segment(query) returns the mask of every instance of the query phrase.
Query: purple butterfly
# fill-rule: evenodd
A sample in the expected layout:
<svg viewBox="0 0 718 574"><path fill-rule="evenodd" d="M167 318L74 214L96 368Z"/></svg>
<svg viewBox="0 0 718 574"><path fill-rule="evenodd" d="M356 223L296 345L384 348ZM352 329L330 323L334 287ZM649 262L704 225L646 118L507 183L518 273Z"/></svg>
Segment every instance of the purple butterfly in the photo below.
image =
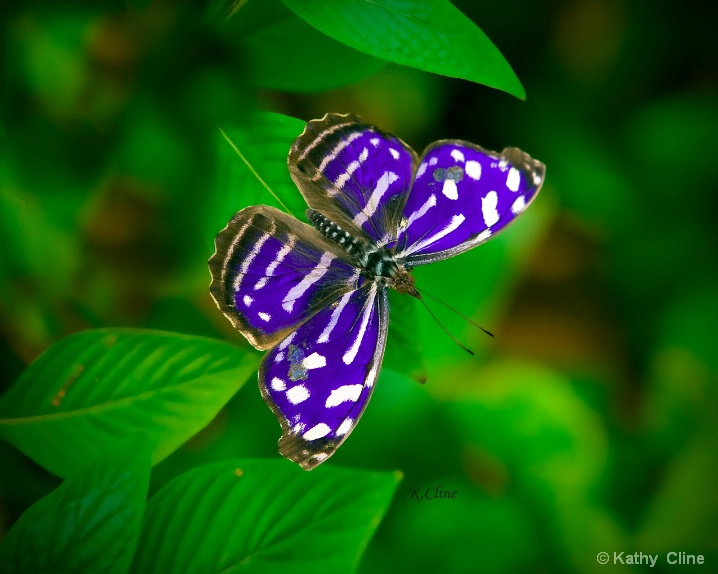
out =
<svg viewBox="0 0 718 574"><path fill-rule="evenodd" d="M356 115L327 114L323 119L310 121L289 152L289 171L307 203L310 226L270 206L250 206L238 212L216 238L216 251L209 261L212 297L226 316L256 349L267 350L259 370L259 389L282 426L279 452L308 471L330 457L353 430L369 401L383 359L389 318L388 287L420 299L411 272L412 267L451 257L479 245L513 221L536 196L544 180L545 166L515 147L495 153L461 140L442 140L428 146L421 159L399 139L362 122Z"/></svg>

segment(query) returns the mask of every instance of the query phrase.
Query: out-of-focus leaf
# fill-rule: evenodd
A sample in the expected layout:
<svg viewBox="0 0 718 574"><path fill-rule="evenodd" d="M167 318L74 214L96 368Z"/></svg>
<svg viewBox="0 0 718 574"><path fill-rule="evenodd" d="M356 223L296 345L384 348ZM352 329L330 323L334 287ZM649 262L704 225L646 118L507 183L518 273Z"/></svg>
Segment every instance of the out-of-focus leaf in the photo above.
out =
<svg viewBox="0 0 718 574"><path fill-rule="evenodd" d="M606 462L608 454L607 438L600 420L578 397L564 377L543 367L512 361L499 361L479 370L447 371L443 382L431 388L457 401L446 405L461 438L469 443L479 444L505 463L512 472L521 472L562 485L586 489L593 486Z"/></svg>
<svg viewBox="0 0 718 574"><path fill-rule="evenodd" d="M395 511L382 526L382 534L368 549L361 572L435 572L458 573L483 572L494 574L510 574L541 571L542 557L547 554L541 546L529 510L517 496L496 496L481 492L464 477L441 475L435 476L407 475L396 495ZM456 498L425 498L436 496L437 492L452 493ZM396 552L395 548L402 548L402 553Z"/></svg>
<svg viewBox="0 0 718 574"><path fill-rule="evenodd" d="M523 99L525 92L514 72L499 51L478 27L447 0L428 0L420 2L408 0L381 0L369 2L365 0L350 0L340 3L328 3L321 0L283 0L284 4L316 29L345 44L373 56L426 71L476 82L499 89Z"/></svg>
<svg viewBox="0 0 718 574"><path fill-rule="evenodd" d="M718 337L718 301L715 296L716 288L714 284L701 287L694 286L674 296L658 321L659 341L651 359L643 419L644 428L649 437L651 454L659 460L673 457L691 441L693 435L711 429L718 435L718 424L714 415L718 409L718 359L715 352L715 341Z"/></svg>
<svg viewBox="0 0 718 574"><path fill-rule="evenodd" d="M718 559L718 491L715 487L715 478L718 474L718 458L715 453L718 436L714 429L712 433L704 433L696 437L672 461L653 500L649 504L642 526L636 537L636 547L644 552L662 554L680 551L690 554L703 554L706 564L715 564Z"/></svg>
<svg viewBox="0 0 718 574"><path fill-rule="evenodd" d="M426 382L426 367L424 363L421 339L416 335L419 328L417 313L418 302L414 299L391 290L389 294L390 304L390 314L389 333L382 368L390 369L407 376L419 382Z"/></svg>
<svg viewBox="0 0 718 574"><path fill-rule="evenodd" d="M125 329L102 329L78 333L66 338L52 346L29 367L15 384L0 400L0 435L48 470L62 477L68 476L85 465L86 461L139 432L146 433L154 463L160 461L210 421L257 367L259 358L256 354L215 340L163 332Z"/></svg>
<svg viewBox="0 0 718 574"><path fill-rule="evenodd" d="M385 62L362 53L325 35L306 23L276 0L267 0L277 4L277 12L270 23L245 31L233 31L233 22L245 19L245 11L241 10L225 26L224 32L234 42L238 44L247 67L246 81L263 88L302 92L326 90L350 84L374 73L384 66ZM261 4L264 9L266 1Z"/></svg>
<svg viewBox="0 0 718 574"><path fill-rule="evenodd" d="M218 161L213 199L217 206L211 210L208 234L212 242L217 233L226 223L234 213L247 206L261 204L287 209L303 221L306 204L290 177L287 165L287 158L291 145L304 129L305 123L300 120L279 114L266 112L252 115L246 124L240 128L225 128L217 134L218 150Z"/></svg>
<svg viewBox="0 0 718 574"><path fill-rule="evenodd" d="M674 217L679 213L692 219L709 214L695 209L696 201L711 202L713 185L718 179L718 164L706 160L706 151L718 149L718 106L714 98L690 96L680 96L656 101L638 110L626 124L625 142L631 153L631 167L638 180L647 184L642 191L655 209L655 202L661 201L663 208ZM692 200L688 201L676 201L680 189L690 189Z"/></svg>
<svg viewBox="0 0 718 574"><path fill-rule="evenodd" d="M173 480L155 494L148 504L142 536L133 567L135 574L165 572L205 574L209 572L282 573L321 573L354 572L364 550L387 508L402 475L397 472L386 473L362 472L325 466L308 473L286 460L269 461L248 459L223 462L194 469Z"/></svg>
<svg viewBox="0 0 718 574"><path fill-rule="evenodd" d="M501 361L478 371L465 370L446 373L445 385L437 385L437 389L454 388L453 402L446 404L447 415L456 427L458 439L468 446L475 445L496 458L506 469L508 481L532 507L537 514L536 520L555 533L555 551L567 565L568 571L593 571L598 565L595 560L597 552L626 547L625 535L614 517L594 502L593 495L600 482L609 457L608 439L601 422L579 397L565 377L538 365ZM474 456L465 459L467 473L481 485L482 467Z"/></svg>
<svg viewBox="0 0 718 574"><path fill-rule="evenodd" d="M124 574L130 566L140 531L149 481L150 457L147 446L136 439L106 451L97 458L84 460L85 469L69 477L56 489L27 510L7 534L0 545L0 565L4 574L71 573L94 572Z"/></svg>

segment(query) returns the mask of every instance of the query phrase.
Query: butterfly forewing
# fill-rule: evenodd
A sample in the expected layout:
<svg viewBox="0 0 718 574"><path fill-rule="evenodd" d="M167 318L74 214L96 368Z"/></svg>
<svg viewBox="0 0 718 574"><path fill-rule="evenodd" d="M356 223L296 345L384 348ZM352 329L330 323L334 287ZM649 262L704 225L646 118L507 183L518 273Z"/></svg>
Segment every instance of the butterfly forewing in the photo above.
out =
<svg viewBox="0 0 718 574"><path fill-rule="evenodd" d="M388 320L388 300L386 290L369 283L341 298L317 314L264 356L259 373L259 385L264 398L279 420L283 431L279 444L280 453L308 470L330 457L353 429L364 410L373 390L384 351Z"/></svg>
<svg viewBox="0 0 718 574"><path fill-rule="evenodd" d="M402 209L410 187L414 169L417 163L416 154L398 138L363 123L357 116L349 115L327 114L323 119L310 122L291 148L288 160L290 172L310 208L315 209L352 232L357 227L371 240L384 246L396 239L396 233Z"/></svg>
<svg viewBox="0 0 718 574"><path fill-rule="evenodd" d="M419 265L453 256L478 245L511 223L531 202L541 187L545 171L544 165L516 148L507 148L500 154L463 141L440 141L430 146L421 158L404 212L399 234L398 253L409 265Z"/></svg>
<svg viewBox="0 0 718 574"><path fill-rule="evenodd" d="M348 261L346 253L309 226L274 208L266 206L253 206L238 212L216 238L216 251L209 262L212 279L210 291L218 306L236 327L258 350L271 348L312 315L356 287L358 272Z"/></svg>

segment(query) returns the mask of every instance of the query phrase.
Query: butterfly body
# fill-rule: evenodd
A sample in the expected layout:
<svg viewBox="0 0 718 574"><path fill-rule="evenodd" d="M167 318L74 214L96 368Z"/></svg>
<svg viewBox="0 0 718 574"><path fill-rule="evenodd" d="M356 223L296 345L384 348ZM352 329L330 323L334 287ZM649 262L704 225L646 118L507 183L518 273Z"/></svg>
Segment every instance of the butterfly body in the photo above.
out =
<svg viewBox="0 0 718 574"><path fill-rule="evenodd" d="M497 154L460 140L443 140L430 145L420 159L406 144L351 115L327 114L323 119L310 122L289 151L289 171L308 205L307 218L311 226L269 206L251 206L238 212L216 238L216 251L209 262L212 279L210 290L220 309L257 349L269 350L258 369L261 394L283 427L278 451L309 471L332 455L353 429L369 401L382 362L389 318L388 288L419 298L411 268L450 257L482 243L516 218L534 198L543 181L545 166L514 147Z"/></svg>
<svg viewBox="0 0 718 574"><path fill-rule="evenodd" d="M361 276L368 281L374 281L381 287L390 287L407 294L420 298L419 294L414 285L413 277L409 275L409 271L390 249L378 246L361 238L355 237L325 216L315 210L310 209L306 211L308 219L321 234L340 245L354 260L356 265L361 271Z"/></svg>

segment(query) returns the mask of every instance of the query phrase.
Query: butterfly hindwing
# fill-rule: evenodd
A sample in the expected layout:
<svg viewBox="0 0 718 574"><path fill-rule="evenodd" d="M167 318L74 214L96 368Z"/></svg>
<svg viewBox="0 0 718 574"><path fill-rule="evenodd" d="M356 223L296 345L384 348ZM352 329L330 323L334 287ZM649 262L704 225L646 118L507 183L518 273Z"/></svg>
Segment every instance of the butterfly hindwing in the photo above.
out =
<svg viewBox="0 0 718 574"><path fill-rule="evenodd" d="M376 284L366 284L361 288L345 294L333 304L319 312L264 356L259 373L259 384L262 395L281 423L283 434L279 442L279 452L308 470L330 457L353 429L368 403L380 367L385 346L388 321L388 297L385 289L378 288Z"/></svg>
<svg viewBox="0 0 718 574"><path fill-rule="evenodd" d="M398 244L399 255L410 265L419 265L451 257L482 243L512 222L535 197L543 182L545 166L517 148L506 148L500 153L488 151L476 145L456 140L438 141L427 148L420 161L409 197L404 209Z"/></svg>
<svg viewBox="0 0 718 574"><path fill-rule="evenodd" d="M288 161L290 172L310 208L315 209L350 231L360 230L373 242L384 245L394 240L400 217L410 186L417 159L413 150L397 138L363 122L355 115L327 114L323 119L309 122L305 130L294 143L290 151Z"/></svg>
<svg viewBox="0 0 718 574"><path fill-rule="evenodd" d="M358 273L349 261L346 253L313 228L274 208L266 206L252 206L239 211L218 235L215 241L216 251L209 262L212 279L210 291L218 306L241 333L259 350L271 348L312 315L356 287Z"/></svg>

